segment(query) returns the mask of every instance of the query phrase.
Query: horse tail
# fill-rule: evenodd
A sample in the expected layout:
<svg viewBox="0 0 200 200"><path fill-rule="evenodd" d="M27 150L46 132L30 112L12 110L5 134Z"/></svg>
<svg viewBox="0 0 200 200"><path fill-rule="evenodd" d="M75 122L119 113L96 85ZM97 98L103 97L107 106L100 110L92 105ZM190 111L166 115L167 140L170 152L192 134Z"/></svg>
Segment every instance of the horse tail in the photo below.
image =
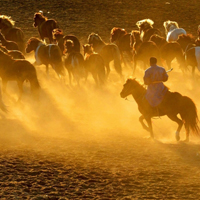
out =
<svg viewBox="0 0 200 200"><path fill-rule="evenodd" d="M181 117L185 123L185 126L190 128L194 134L200 137L200 129L198 123L199 125L199 121L197 113L197 109L195 104L189 97L185 96L183 96L182 99L182 107L185 109L182 109L180 113Z"/></svg>
<svg viewBox="0 0 200 200"><path fill-rule="evenodd" d="M118 49L117 45L113 44L112 53L113 53L114 63L115 71L116 69L117 73L121 75L122 77L122 72L121 61L119 47Z"/></svg>

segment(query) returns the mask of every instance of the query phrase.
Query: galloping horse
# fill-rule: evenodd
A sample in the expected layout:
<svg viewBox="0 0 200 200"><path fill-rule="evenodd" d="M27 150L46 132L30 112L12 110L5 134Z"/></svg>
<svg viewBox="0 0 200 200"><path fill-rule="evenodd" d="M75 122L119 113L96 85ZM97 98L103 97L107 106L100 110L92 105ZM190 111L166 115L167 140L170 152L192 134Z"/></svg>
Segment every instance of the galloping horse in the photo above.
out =
<svg viewBox="0 0 200 200"><path fill-rule="evenodd" d="M166 62L168 69L171 69L171 62L176 58L179 64L179 66L182 70L186 69L185 64L184 52L183 51L179 43L177 42L167 42L164 37L159 36L157 35L153 35L152 37L151 35L150 41L153 41L158 47L160 51L160 53L162 60L166 61Z"/></svg>
<svg viewBox="0 0 200 200"><path fill-rule="evenodd" d="M4 15L1 15L0 18L0 28L1 32L4 36L6 40L12 41L16 42L18 46L20 51L24 52L25 50L25 39L23 31L21 29L14 26L15 24L15 22L11 19L12 18Z"/></svg>
<svg viewBox="0 0 200 200"><path fill-rule="evenodd" d="M143 42L148 41L153 34L161 35L161 33L159 29L153 28L153 26L154 22L150 19L145 19L138 21L136 24L139 29L140 35L140 37Z"/></svg>
<svg viewBox="0 0 200 200"><path fill-rule="evenodd" d="M51 65L57 74L59 76L64 75L64 68L62 60L62 53L58 45L54 44L49 44L47 45L43 42L37 38L33 37L28 40L26 49L26 53L31 53L29 52L34 51L35 53L36 64L40 65L42 64L46 65L46 71L48 75L49 69L49 65Z"/></svg>
<svg viewBox="0 0 200 200"><path fill-rule="evenodd" d="M160 58L160 53L159 49L155 43L151 41L148 41L142 42L139 31L132 31L131 35L132 35L134 42L133 46L134 58L134 68L133 73L135 73L135 69L136 71L138 61L142 61L143 63L143 68L146 69L147 65L148 67L150 57L156 57L158 60L159 62Z"/></svg>
<svg viewBox="0 0 200 200"><path fill-rule="evenodd" d="M65 48L64 45L65 41L68 40L72 40L74 45L74 49L75 51L80 53L80 42L76 36L72 35L64 35L62 29L57 29L59 28L55 29L54 29L52 33L53 35L53 39L56 40L58 45L63 53L64 53Z"/></svg>
<svg viewBox="0 0 200 200"><path fill-rule="evenodd" d="M72 76L76 80L78 87L80 84L80 79L83 78L87 79L87 76L85 68L84 58L82 54L74 50L74 44L72 40L67 40L64 45L66 50L65 51L67 54L65 61L65 66L68 72L69 76L69 82L71 86L72 84Z"/></svg>
<svg viewBox="0 0 200 200"><path fill-rule="evenodd" d="M18 102L21 98L23 93L23 84L25 80L28 80L30 82L31 90L35 98L38 100L39 96L40 86L37 76L35 67L28 61L24 59L16 60L14 59L6 53L4 53L1 49L0 52L0 76L2 79L3 92L6 92L6 88L8 80L9 81L17 81L17 82L19 89L19 95Z"/></svg>
<svg viewBox="0 0 200 200"><path fill-rule="evenodd" d="M114 61L114 66L116 71L120 76L122 79L122 69L121 65L120 52L118 46L114 44L106 44L101 38L98 34L92 33L88 36L88 43L91 44L95 52L99 53L102 57L104 60L107 71L107 78L110 72L110 67L109 63L112 61Z"/></svg>
<svg viewBox="0 0 200 200"><path fill-rule="evenodd" d="M166 36L166 41L169 42L175 41L177 40L179 35L183 34L185 35L187 34L185 30L183 28L179 28L179 26L177 22L168 20L169 21L165 21L163 24L164 28L165 28Z"/></svg>
<svg viewBox="0 0 200 200"><path fill-rule="evenodd" d="M111 30L110 37L110 39L111 43L115 43L118 47L119 48L122 59L122 60L126 66L128 62L125 58L125 53L128 56L129 62L133 60L133 54L131 44L131 33L126 33L128 32L124 29L119 28L115 27Z"/></svg>
<svg viewBox="0 0 200 200"><path fill-rule="evenodd" d="M180 139L180 132L183 125L184 124L186 131L186 141L189 141L189 134L191 129L196 135L200 136L198 122L199 122L196 107L194 103L190 98L186 96L182 96L180 93L176 92L172 92L168 91L168 92L163 100L157 109L150 106L145 97L146 90L139 82L134 79L128 79L124 85L122 90L120 94L122 98L126 98L128 95L132 95L138 105L138 108L141 114L142 114L139 120L142 125L143 128L149 132L151 137L154 138L154 134L153 132L151 119L152 117L161 116L167 115L170 119L178 124L178 127L176 133L176 140L179 141ZM148 125L148 127L144 122L145 119ZM180 114L181 119L176 116Z"/></svg>
<svg viewBox="0 0 200 200"><path fill-rule="evenodd" d="M54 29L59 28L58 25L57 21L56 21L53 19L47 19L47 17L43 16L43 15L40 11L39 13L35 13L34 17L34 21L33 25L34 27L38 27L38 31L41 39L44 41L46 37L47 39L48 37L50 44L54 43L53 41L53 37L52 32Z"/></svg>
<svg viewBox="0 0 200 200"><path fill-rule="evenodd" d="M106 77L105 66L104 61L101 55L97 53L94 52L92 46L89 44L85 44L84 46L83 44L84 53L85 67L86 71L91 73L97 85L101 85L105 83L106 79Z"/></svg>

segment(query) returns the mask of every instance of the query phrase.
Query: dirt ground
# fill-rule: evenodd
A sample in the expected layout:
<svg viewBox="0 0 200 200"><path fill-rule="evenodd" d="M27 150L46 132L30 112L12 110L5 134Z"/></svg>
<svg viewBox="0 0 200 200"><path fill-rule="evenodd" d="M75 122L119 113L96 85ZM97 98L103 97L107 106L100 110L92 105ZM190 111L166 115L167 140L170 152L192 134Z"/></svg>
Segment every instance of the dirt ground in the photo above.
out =
<svg viewBox="0 0 200 200"><path fill-rule="evenodd" d="M8 86L8 95L3 95L3 99L9 110L8 115L0 111L0 199L8 200L13 199L71 199L121 199L125 200L132 199L136 200L149 199L186 199L200 199L200 139L191 134L191 139L189 143L182 142L185 138L185 129L181 131L181 141L176 143L174 135L177 125L166 117L153 119L153 124L156 140L148 139L149 134L142 129L138 119L140 114L132 97L128 97L128 101L121 99L119 94L123 86L123 82L119 78L115 71L113 70L106 86L100 89L96 87L91 77L80 87L69 87L68 82L64 83L58 80L52 69L48 78L45 72L44 66L39 66L37 71L42 89L41 100L39 105L30 98L29 84L25 83L24 89L25 93L20 103L16 102L18 92L16 83L10 82ZM82 44L86 43L88 35L92 32L98 33L104 41L109 42L110 30L114 27L125 28L128 32L137 28L135 24L138 20L149 18L155 22L155 28L159 28L164 35L163 21L173 20L178 22L180 27L184 28L187 32L197 36L197 28L200 23L200 17L199 13L200 1L194 0L169 1L152 0L136 1L130 0L68 1L32 1L0 0L0 14L11 16L16 22L16 26L21 27L27 39L33 36L38 36L37 30L32 26L34 13L42 9L46 17L56 19L59 23L65 34L74 34L79 38ZM177 91L193 99L200 115L200 102L199 98L200 90L199 71L196 75L196 80L193 79L190 72L183 74L177 66L177 61L173 61L174 70L170 72L169 79L166 85L173 91ZM137 69L136 77L142 81L144 70ZM132 75L132 68L123 68L126 77ZM34 62L34 58L32 54L25 56L29 61Z"/></svg>

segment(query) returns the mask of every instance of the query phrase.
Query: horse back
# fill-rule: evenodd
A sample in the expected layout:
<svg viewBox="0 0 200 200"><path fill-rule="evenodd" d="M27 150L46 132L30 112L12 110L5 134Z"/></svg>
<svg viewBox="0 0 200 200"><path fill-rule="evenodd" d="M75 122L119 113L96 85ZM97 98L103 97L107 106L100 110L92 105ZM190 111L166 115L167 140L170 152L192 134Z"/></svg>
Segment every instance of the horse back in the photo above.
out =
<svg viewBox="0 0 200 200"><path fill-rule="evenodd" d="M8 40L13 41L17 43L20 42L24 42L24 38L25 38L23 31L19 28L16 27L12 28L7 32L7 34L5 36L6 40Z"/></svg>
<svg viewBox="0 0 200 200"><path fill-rule="evenodd" d="M41 33L43 37L50 37L48 36L53 34L52 33L53 29L59 28L58 25L56 21L52 19L48 19L50 20L45 21L38 27L39 29L40 35Z"/></svg>

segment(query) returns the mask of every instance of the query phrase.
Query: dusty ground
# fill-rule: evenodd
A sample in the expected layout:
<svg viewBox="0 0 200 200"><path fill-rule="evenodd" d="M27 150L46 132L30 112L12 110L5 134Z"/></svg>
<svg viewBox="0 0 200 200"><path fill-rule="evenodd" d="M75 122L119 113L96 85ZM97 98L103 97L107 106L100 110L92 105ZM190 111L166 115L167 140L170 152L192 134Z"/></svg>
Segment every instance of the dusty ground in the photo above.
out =
<svg viewBox="0 0 200 200"><path fill-rule="evenodd" d="M9 114L1 113L0 126L0 199L133 199L137 200L144 199L200 199L200 140L192 135L190 143L176 142L174 135L177 125L165 117L158 119L153 119L153 123L156 139L155 141L147 139L148 133L143 130L138 120L140 115L136 104L130 96L128 102L120 98L119 94L123 84L113 70L107 86L101 89L96 88L92 79L80 88L70 88L67 83L60 83L52 70L49 79L45 74L43 66L37 68L38 74L42 88L41 101L39 105L32 101L29 97L30 93L28 83L24 85L25 93L21 103L16 103L17 93L16 83L9 83L8 88L9 96L4 95L4 100L9 109ZM27 39L32 36L38 36L37 30L32 27L32 19L35 12L43 10L45 15L58 21L66 34L70 33L75 34L84 44L90 32L97 32L107 43L109 39L109 32L115 25L129 31L136 28L135 23L139 20L146 18L154 20L156 28L160 29L164 34L163 22L168 19L177 21L179 25L194 35L200 22L199 8L200 2L195 0L169 1L150 0L140 1L118 1L57 1L53 0L49 2L24 0L25 1L0 0L0 14L9 15L16 21L16 25L23 29ZM199 115L200 107L199 95L200 91L198 75L195 83L189 72L184 76L174 61L173 65L174 69L171 73L167 85L173 91L177 91L192 98L197 106ZM138 79L142 80L143 70L138 70L136 75ZM127 77L132 74L132 69L123 69ZM184 128L181 133L181 140L185 139L185 133ZM27 60L34 61L33 55L27 55Z"/></svg>

